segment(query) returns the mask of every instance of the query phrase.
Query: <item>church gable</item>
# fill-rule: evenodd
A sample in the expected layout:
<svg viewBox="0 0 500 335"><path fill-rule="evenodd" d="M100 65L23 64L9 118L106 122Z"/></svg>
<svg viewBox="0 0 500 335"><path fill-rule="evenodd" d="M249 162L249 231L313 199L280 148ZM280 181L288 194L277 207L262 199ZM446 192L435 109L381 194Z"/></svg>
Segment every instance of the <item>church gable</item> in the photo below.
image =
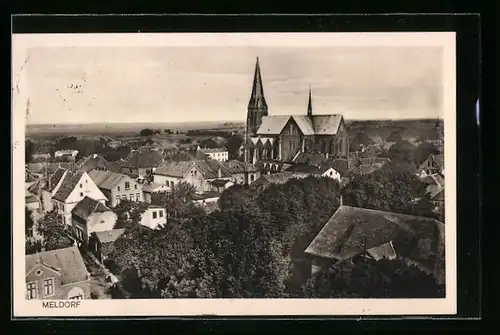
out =
<svg viewBox="0 0 500 335"><path fill-rule="evenodd" d="M284 127L283 128L280 134L281 135L297 136L299 135L303 136L303 132L301 130L299 126L293 117L290 117L288 121Z"/></svg>

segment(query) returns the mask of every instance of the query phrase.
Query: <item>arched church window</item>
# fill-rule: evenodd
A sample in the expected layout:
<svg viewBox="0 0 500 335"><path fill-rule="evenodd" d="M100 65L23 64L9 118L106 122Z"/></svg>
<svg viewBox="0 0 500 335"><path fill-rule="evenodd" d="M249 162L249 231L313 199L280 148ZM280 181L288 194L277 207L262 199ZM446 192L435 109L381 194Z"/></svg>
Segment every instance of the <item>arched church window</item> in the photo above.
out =
<svg viewBox="0 0 500 335"><path fill-rule="evenodd" d="M320 142L320 151L321 153L325 153L325 143L322 139Z"/></svg>

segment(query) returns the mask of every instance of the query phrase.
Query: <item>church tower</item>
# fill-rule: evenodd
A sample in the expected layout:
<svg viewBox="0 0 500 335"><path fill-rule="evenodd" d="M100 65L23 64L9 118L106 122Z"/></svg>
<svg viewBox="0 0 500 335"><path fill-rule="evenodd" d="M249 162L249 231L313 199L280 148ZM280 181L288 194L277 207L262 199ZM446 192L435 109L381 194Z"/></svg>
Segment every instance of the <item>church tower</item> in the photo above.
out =
<svg viewBox="0 0 500 335"><path fill-rule="evenodd" d="M307 116L310 118L312 118L312 103L311 92L311 88L309 88L309 96L307 112Z"/></svg>
<svg viewBox="0 0 500 335"><path fill-rule="evenodd" d="M268 115L268 107L264 95L262 80L259 63L259 59L257 56L253 81L251 96L248 104L247 111L246 129L245 138L245 143L249 142L249 138L257 135L258 128L259 128L262 122L262 117ZM247 153L244 155L247 156Z"/></svg>
<svg viewBox="0 0 500 335"><path fill-rule="evenodd" d="M248 136L255 136L260 125L262 121L262 117L268 115L268 107L264 96L262 80L259 63L259 58L257 57L254 75L251 95L247 109L247 132Z"/></svg>

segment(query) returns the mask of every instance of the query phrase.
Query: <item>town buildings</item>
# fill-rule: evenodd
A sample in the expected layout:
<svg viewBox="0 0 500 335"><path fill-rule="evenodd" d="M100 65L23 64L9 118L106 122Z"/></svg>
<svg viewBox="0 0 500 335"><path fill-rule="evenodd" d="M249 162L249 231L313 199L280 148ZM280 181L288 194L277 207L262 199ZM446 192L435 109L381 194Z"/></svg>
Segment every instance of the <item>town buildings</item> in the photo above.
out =
<svg viewBox="0 0 500 335"><path fill-rule="evenodd" d="M108 199L108 206L114 207L118 205L121 200L140 201L144 201L142 187L136 180L125 174L116 173L108 171L94 170L89 173L90 177Z"/></svg>
<svg viewBox="0 0 500 335"><path fill-rule="evenodd" d="M433 174L438 173L444 176L444 155L442 154L432 154L419 166L418 171L422 177Z"/></svg>
<svg viewBox="0 0 500 335"><path fill-rule="evenodd" d="M249 185L259 178L261 173L257 167L249 163L236 160L225 161L224 166L228 169L232 176L232 182L236 184L245 185Z"/></svg>
<svg viewBox="0 0 500 335"><path fill-rule="evenodd" d="M79 172L75 173L65 169L58 169L48 180L48 182L42 191L42 205L45 212L55 209L61 214L62 222L67 225L71 225L72 219L72 211L78 203L86 197L90 198L105 204L108 199L93 181L91 177L86 172Z"/></svg>
<svg viewBox="0 0 500 335"><path fill-rule="evenodd" d="M201 153L206 157L216 160L220 162L224 162L228 160L228 153L227 149L223 148L200 148L198 145L197 150Z"/></svg>
<svg viewBox="0 0 500 335"><path fill-rule="evenodd" d="M258 58L257 58L251 95L247 110L246 132L243 147L245 161L255 163L262 159L290 161L298 154L302 152L318 152L324 154L328 154L332 157L342 157L346 158L349 152L349 139L343 116L335 114L314 115L312 106L311 89L309 93L309 98L306 115L277 115L273 116L268 114L268 106L264 94L262 78Z"/></svg>
<svg viewBox="0 0 500 335"><path fill-rule="evenodd" d="M25 255L25 261L26 299L90 299L90 277L78 248L74 246L66 248Z"/></svg>
<svg viewBox="0 0 500 335"><path fill-rule="evenodd" d="M56 158L61 157L65 157L73 159L75 159L79 151L77 150L59 150L54 153L54 157Z"/></svg>
<svg viewBox="0 0 500 335"><path fill-rule="evenodd" d="M86 197L78 203L72 211L72 231L74 236L81 242L87 243L90 233L110 230L114 228L117 220L117 214L101 202L100 202L88 197Z"/></svg>
<svg viewBox="0 0 500 335"><path fill-rule="evenodd" d="M152 205L148 205L147 209L142 215L140 223L142 225L152 229L156 229L163 226L167 223L167 217L165 208L161 206Z"/></svg>

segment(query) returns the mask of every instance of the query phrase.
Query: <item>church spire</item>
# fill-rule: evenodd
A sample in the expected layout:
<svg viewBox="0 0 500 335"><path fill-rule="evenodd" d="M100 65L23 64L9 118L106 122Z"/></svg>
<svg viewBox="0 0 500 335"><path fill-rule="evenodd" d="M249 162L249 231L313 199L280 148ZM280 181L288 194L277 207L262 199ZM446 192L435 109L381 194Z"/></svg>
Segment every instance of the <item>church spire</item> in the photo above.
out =
<svg viewBox="0 0 500 335"><path fill-rule="evenodd" d="M308 102L307 115L310 117L312 117L312 103L311 92L311 88L309 88L309 98Z"/></svg>
<svg viewBox="0 0 500 335"><path fill-rule="evenodd" d="M257 56L256 62L253 82L251 95L248 108L254 107L252 108L267 108L267 104L264 96L262 80L259 63L259 59Z"/></svg>

